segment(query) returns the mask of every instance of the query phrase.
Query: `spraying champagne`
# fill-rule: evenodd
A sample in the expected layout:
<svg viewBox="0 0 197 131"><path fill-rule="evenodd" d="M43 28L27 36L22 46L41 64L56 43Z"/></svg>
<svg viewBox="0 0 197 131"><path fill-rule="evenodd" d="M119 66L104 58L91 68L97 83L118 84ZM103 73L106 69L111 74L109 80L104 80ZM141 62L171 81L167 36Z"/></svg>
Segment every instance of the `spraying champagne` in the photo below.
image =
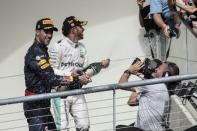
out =
<svg viewBox="0 0 197 131"><path fill-rule="evenodd" d="M91 77L92 76L98 74L101 70L103 68L107 68L109 66L110 60L111 59L105 59L107 60L103 60L100 62L96 62L89 65L82 70L82 72L83 72L89 76Z"/></svg>
<svg viewBox="0 0 197 131"><path fill-rule="evenodd" d="M102 70L100 69L106 68L108 67L110 63L110 59L107 59L103 60L100 62L91 63L91 64L81 70L79 70L75 73L72 75L76 76L74 75L79 75L79 76L84 74L84 73L90 77L91 77L97 74ZM82 83L78 82L74 82L70 84L68 88L68 86L60 86L55 88L57 92L65 91L69 89L80 89L83 85Z"/></svg>

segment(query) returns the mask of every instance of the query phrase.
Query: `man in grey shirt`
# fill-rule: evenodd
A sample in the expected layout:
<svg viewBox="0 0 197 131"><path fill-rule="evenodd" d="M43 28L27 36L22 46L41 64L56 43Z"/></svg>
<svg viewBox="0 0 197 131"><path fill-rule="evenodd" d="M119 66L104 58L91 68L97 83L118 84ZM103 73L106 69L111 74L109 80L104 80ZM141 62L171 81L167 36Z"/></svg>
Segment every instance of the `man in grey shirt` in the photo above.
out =
<svg viewBox="0 0 197 131"><path fill-rule="evenodd" d="M163 130L161 131L165 130L165 127L167 127L166 118L167 120L166 115L169 111L168 109L169 105L169 95L165 84L162 83L162 84L149 85L141 87L137 87L138 91L139 89L140 97L139 102L140 104L138 113L137 117L137 121L135 122L135 126L145 130L158 131Z"/></svg>
<svg viewBox="0 0 197 131"><path fill-rule="evenodd" d="M139 107L137 117L137 119L134 126L147 131L164 131L168 128L167 116L169 112L169 95L168 90L166 86L166 84L162 83L161 84L147 85L148 86L136 87L128 90L135 91L137 90L137 93L139 97ZM166 63L161 63L155 70L153 74L156 78L164 77L164 76L168 75L172 76L173 75L177 75L179 74L179 70L178 66L174 63L170 62L164 62ZM140 75L139 70L144 67L144 63L140 61L139 61L129 67L122 75L119 81L119 83L127 82L131 74L136 75Z"/></svg>

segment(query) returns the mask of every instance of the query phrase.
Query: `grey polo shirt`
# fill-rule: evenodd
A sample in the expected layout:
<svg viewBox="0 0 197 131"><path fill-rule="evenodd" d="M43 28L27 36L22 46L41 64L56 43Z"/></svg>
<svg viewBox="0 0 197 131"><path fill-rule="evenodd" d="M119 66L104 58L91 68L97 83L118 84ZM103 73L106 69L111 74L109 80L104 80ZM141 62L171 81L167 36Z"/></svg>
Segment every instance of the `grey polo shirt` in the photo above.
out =
<svg viewBox="0 0 197 131"><path fill-rule="evenodd" d="M151 131L160 131L165 130L165 128L167 124L167 113L169 113L169 96L167 88L165 84L156 84L152 85L149 85L141 87L135 87L138 88L141 94L141 95L139 99L139 105L138 110L137 119L135 123L135 127L138 127L144 130Z"/></svg>

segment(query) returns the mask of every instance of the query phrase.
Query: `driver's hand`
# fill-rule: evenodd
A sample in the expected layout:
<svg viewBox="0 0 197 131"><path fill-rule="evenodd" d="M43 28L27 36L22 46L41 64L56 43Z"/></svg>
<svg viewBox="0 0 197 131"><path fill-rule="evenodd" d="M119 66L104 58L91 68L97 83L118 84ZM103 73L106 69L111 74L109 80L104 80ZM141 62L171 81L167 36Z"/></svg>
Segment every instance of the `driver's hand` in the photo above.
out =
<svg viewBox="0 0 197 131"><path fill-rule="evenodd" d="M88 75L84 74L80 76L79 75L79 80L81 84L85 85L89 83L89 82L93 82L92 81L91 79Z"/></svg>
<svg viewBox="0 0 197 131"><path fill-rule="evenodd" d="M83 74L85 73L81 71L76 69L77 70L72 70L72 71L71 75L74 76L78 76Z"/></svg>

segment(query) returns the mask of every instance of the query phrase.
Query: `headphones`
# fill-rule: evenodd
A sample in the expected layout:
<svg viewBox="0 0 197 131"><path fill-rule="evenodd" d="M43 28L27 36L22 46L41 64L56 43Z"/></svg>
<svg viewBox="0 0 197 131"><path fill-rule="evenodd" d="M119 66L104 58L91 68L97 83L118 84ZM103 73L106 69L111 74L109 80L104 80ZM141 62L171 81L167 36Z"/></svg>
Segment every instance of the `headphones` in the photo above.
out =
<svg viewBox="0 0 197 131"><path fill-rule="evenodd" d="M171 75L170 71L165 71L162 75L162 77L166 77L171 76Z"/></svg>
<svg viewBox="0 0 197 131"><path fill-rule="evenodd" d="M168 64L167 65L167 71L163 72L162 77L166 77L174 75L172 74L173 72L172 68L170 68L169 64L171 63L166 61L164 63Z"/></svg>
<svg viewBox="0 0 197 131"><path fill-rule="evenodd" d="M165 71L162 75L162 77L166 77L171 76L171 75L170 71ZM166 85L169 92L170 95L171 93L171 89L170 82L166 82L165 85Z"/></svg>

